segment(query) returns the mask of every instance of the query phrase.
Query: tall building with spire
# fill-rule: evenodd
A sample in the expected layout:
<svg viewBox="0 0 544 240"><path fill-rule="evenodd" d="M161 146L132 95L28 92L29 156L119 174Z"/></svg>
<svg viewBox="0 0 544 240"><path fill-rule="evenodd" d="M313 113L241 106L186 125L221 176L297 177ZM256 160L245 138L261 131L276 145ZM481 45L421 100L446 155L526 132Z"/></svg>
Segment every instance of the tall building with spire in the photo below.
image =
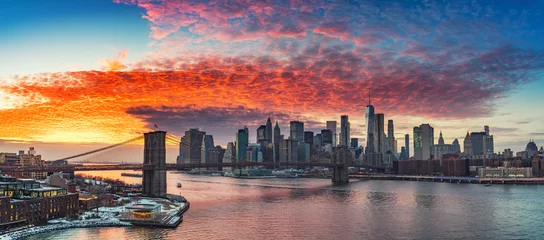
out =
<svg viewBox="0 0 544 240"><path fill-rule="evenodd" d="M367 106L366 105L365 116L365 125L366 131L365 129L366 139L366 143L365 152L368 153L373 153L375 152L374 145L374 108L371 104L369 96L369 102Z"/></svg>

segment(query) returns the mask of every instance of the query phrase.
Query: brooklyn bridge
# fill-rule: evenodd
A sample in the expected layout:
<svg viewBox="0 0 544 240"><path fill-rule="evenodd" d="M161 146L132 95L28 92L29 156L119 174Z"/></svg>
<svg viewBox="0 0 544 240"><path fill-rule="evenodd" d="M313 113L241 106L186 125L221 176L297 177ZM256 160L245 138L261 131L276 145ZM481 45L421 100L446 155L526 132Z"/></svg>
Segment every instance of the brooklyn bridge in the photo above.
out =
<svg viewBox="0 0 544 240"><path fill-rule="evenodd" d="M43 166L0 166L0 170L5 173L14 172L64 172L87 171L130 170L142 170L144 174L144 184L147 178L162 178L166 171L179 171L200 168L198 169L225 167L241 168L252 167L264 167L272 169L294 167L292 168L325 167L333 170L332 178L332 182L348 182L348 168L351 167L363 168L382 169L382 166L372 166L351 161L348 158L349 151L347 147L334 147L331 154L326 155L325 160L315 161L293 162L278 161L268 162L261 162L239 161L209 163L205 162L201 163L166 163L166 145L174 145L181 146L180 139L181 138L163 131L146 132L141 136L116 144L59 159L53 162L61 162L64 164L51 164ZM131 162L131 157L116 153L115 150L132 143L144 141L143 151L144 155L142 164L126 163L124 162ZM86 156L95 156L108 151L108 161L106 165ZM72 160L86 158L86 164L72 162Z"/></svg>

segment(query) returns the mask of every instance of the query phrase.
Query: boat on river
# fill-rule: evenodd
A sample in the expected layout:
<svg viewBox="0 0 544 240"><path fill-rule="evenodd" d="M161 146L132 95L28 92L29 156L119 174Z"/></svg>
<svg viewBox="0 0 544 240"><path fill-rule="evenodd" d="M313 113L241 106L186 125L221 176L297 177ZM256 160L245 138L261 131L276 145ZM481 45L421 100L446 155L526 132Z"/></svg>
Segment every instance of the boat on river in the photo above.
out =
<svg viewBox="0 0 544 240"><path fill-rule="evenodd" d="M177 187L180 188L182 187L182 184L181 183L177 183Z"/></svg>

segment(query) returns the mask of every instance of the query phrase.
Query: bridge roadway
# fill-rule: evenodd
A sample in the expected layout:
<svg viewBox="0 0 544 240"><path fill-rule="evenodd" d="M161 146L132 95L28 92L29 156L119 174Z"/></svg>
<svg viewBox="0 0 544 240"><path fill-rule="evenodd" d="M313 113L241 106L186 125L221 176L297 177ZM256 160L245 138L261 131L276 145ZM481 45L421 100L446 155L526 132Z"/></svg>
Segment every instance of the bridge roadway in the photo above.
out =
<svg viewBox="0 0 544 240"><path fill-rule="evenodd" d="M151 165L137 164L122 164L116 165L112 164L96 165L85 165L67 164L69 165L54 166L50 165L44 166L29 166L25 167L15 166L0 166L0 170L3 172L62 172L85 171L96 171L119 170L141 170L152 169L156 166ZM283 162L277 163L255 162L236 162L232 163L209 163L187 164L166 164L166 170L172 171L198 168L219 167L251 167L260 166L277 168L281 166L286 167L304 167L308 166L315 167L326 167L330 168L335 167L346 167L344 164L328 163L300 162ZM347 167L354 167L366 168L383 169L383 167L377 166L349 164Z"/></svg>

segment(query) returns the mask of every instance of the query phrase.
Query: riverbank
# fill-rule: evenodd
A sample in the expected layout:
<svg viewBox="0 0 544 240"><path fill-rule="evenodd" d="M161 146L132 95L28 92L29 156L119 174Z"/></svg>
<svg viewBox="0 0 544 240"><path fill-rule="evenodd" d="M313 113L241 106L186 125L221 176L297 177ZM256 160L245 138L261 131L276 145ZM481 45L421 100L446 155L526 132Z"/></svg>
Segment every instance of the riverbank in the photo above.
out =
<svg viewBox="0 0 544 240"><path fill-rule="evenodd" d="M433 176L418 176L396 175L350 175L350 179L375 180L386 180L409 181L418 181L437 182L475 184L501 184L524 185L544 185L544 178L488 178L466 177Z"/></svg>
<svg viewBox="0 0 544 240"><path fill-rule="evenodd" d="M103 221L97 220L99 221L85 221L73 222L57 224L53 224L44 226L34 227L5 234L5 235L0 236L0 240L14 240L21 239L37 234L45 233L53 231L75 228L84 228L107 227L122 227L133 226L130 223L117 220Z"/></svg>

